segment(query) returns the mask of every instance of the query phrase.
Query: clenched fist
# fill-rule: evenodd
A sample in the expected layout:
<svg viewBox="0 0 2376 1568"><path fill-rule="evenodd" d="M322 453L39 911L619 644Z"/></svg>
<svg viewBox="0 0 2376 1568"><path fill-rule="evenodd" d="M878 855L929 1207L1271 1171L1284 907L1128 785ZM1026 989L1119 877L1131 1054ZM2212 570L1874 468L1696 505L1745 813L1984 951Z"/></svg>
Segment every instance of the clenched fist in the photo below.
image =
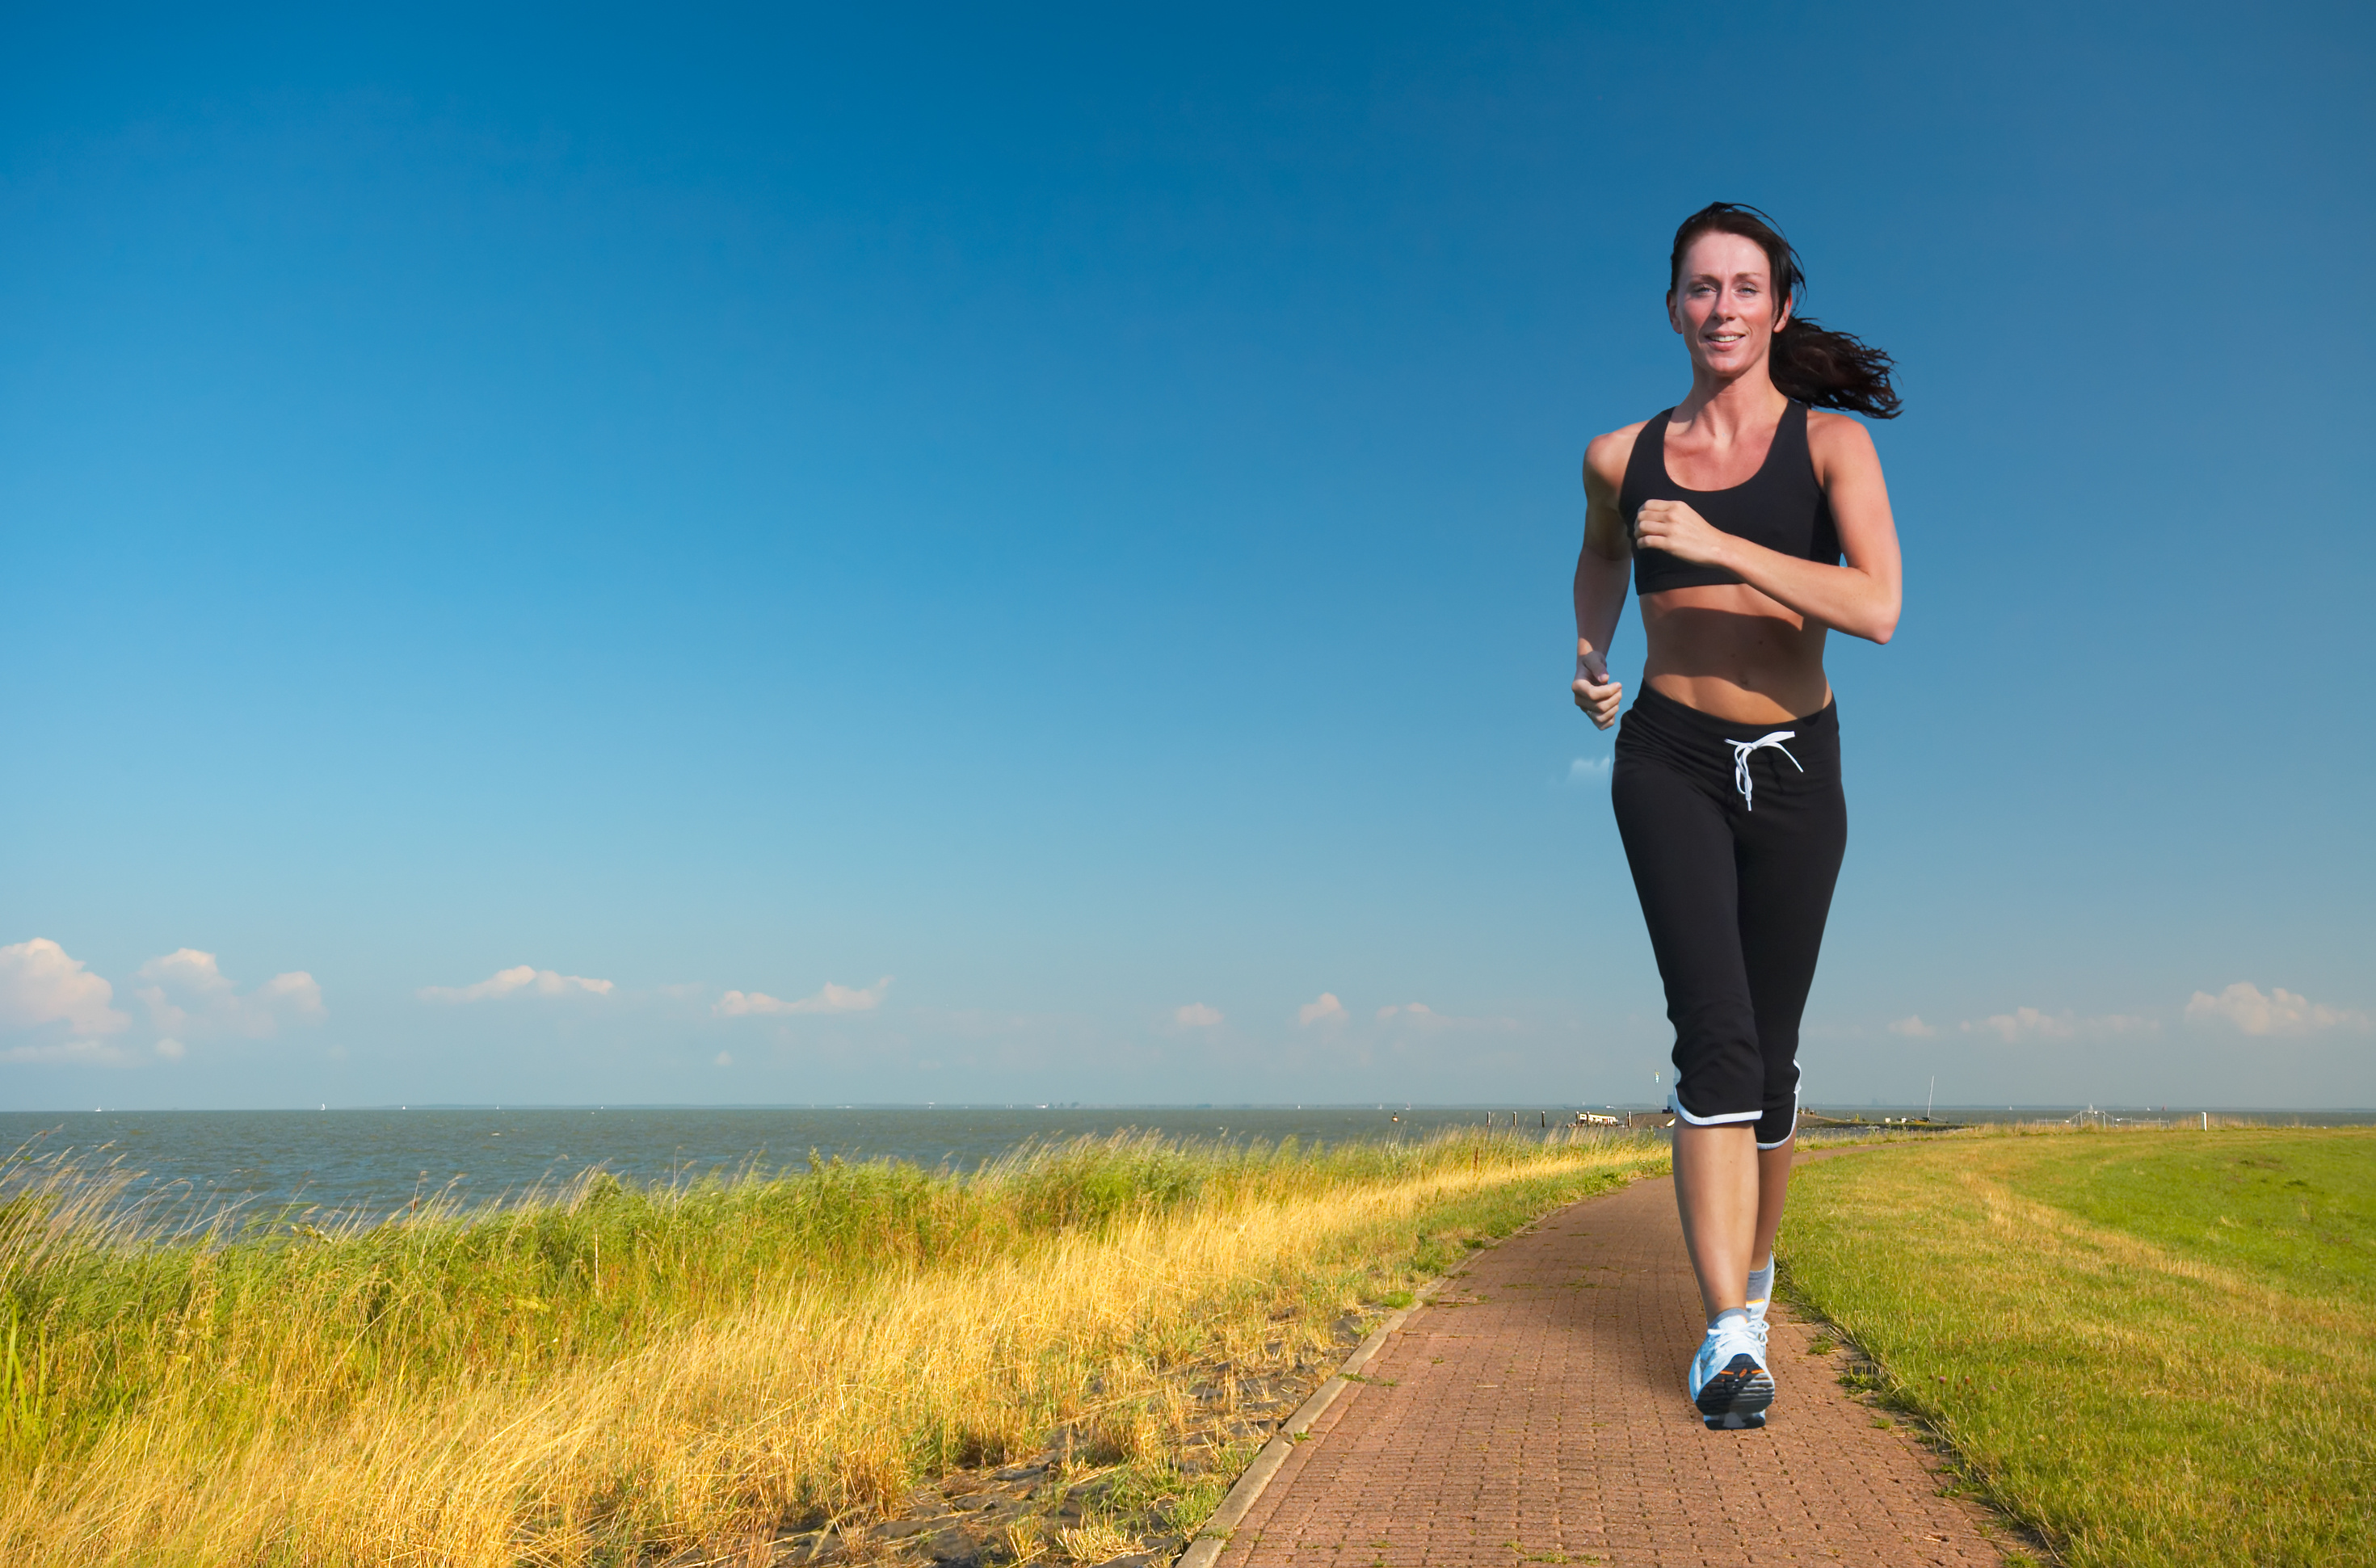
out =
<svg viewBox="0 0 2376 1568"><path fill-rule="evenodd" d="M1617 719L1623 688L1609 675L1604 659L1596 652L1583 652L1578 654L1575 677L1572 688L1576 706L1600 729L1607 730Z"/></svg>
<svg viewBox="0 0 2376 1568"><path fill-rule="evenodd" d="M1724 565L1722 556L1732 538L1708 523L1687 503L1663 499L1645 502L1639 510L1634 528L1635 548L1659 550L1681 560L1699 564Z"/></svg>

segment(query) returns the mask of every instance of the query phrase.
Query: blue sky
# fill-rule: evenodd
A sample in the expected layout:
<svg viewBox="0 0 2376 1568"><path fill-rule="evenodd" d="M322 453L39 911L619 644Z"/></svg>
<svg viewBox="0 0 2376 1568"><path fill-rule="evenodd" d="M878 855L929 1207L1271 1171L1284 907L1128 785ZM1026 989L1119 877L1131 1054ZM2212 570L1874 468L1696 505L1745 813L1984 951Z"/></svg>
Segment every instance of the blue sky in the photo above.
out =
<svg viewBox="0 0 2376 1568"><path fill-rule="evenodd" d="M2363 8L1968 6L1087 9L484 8L11 11L0 26L0 1107L547 1101L1649 1099L1669 1036L1598 765L1610 749L1566 702L1583 443L1677 400L1689 383L1659 303L1673 225L1718 196L1774 211L1810 263L1809 311L1896 354L1908 413L1876 431L1907 548L1907 611L1890 647L1835 643L1853 826L1802 1057L1814 1098L1953 1099L2376 1105L2363 634L2371 568L2368 148L2376 142L2376 26ZM1631 681L1642 648L1630 613L1614 660Z"/></svg>

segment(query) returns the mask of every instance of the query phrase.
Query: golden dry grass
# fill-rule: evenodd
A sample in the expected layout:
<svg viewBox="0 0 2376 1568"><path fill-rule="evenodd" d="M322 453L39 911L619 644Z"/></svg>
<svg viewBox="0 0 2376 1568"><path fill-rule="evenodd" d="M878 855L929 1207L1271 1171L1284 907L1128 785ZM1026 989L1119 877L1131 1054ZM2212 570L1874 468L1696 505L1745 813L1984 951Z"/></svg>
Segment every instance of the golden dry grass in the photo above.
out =
<svg viewBox="0 0 2376 1568"><path fill-rule="evenodd" d="M0 1209L0 1309L16 1337L0 1383L0 1558L12 1564L586 1564L629 1561L647 1548L756 1541L823 1518L879 1515L937 1467L1030 1449L1064 1423L1117 1460L1158 1456L1183 1417L1162 1368L1218 1346L1257 1358L1284 1339L1322 1342L1337 1313L1391 1289L1483 1200L1501 1224L1664 1162L1656 1146L1623 1140L1557 1146L1502 1138L1325 1155L1186 1150L1145 1143L1043 1153L971 1180L841 1170L671 1195L589 1188L529 1217L440 1217L230 1241L93 1240L34 1201ZM824 1225L818 1194L788 1189L839 1182L854 1221ZM1076 1559L1101 1544L1086 1537L1051 1543ZM752 1235L773 1222L791 1239L769 1248Z"/></svg>

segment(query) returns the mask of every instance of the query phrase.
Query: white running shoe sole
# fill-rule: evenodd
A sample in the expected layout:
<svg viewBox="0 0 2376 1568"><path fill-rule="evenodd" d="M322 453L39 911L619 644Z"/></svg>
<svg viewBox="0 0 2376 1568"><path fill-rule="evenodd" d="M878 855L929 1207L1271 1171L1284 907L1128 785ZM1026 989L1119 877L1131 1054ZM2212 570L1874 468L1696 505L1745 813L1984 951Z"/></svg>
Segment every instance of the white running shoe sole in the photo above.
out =
<svg viewBox="0 0 2376 1568"><path fill-rule="evenodd" d="M1744 1349L1731 1354L1721 1368L1712 1372L1690 1392L1705 1426L1711 1430L1740 1430L1763 1427L1766 1411L1775 1399L1775 1388L1770 1373L1756 1356ZM1693 1374L1699 1372L1699 1359L1695 1358Z"/></svg>

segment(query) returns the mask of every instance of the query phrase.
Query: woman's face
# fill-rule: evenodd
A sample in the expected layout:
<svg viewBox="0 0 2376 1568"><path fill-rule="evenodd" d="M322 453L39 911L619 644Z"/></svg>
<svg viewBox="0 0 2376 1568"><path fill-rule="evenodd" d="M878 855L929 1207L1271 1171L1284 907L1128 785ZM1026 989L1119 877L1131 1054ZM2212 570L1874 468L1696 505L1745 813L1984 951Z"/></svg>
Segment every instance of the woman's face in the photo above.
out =
<svg viewBox="0 0 2376 1568"><path fill-rule="evenodd" d="M1669 306L1671 325L1683 337L1695 367L1727 381L1765 360L1774 334L1788 317L1788 302L1773 296L1768 258L1761 245L1744 236L1712 232L1697 238L1687 251Z"/></svg>

